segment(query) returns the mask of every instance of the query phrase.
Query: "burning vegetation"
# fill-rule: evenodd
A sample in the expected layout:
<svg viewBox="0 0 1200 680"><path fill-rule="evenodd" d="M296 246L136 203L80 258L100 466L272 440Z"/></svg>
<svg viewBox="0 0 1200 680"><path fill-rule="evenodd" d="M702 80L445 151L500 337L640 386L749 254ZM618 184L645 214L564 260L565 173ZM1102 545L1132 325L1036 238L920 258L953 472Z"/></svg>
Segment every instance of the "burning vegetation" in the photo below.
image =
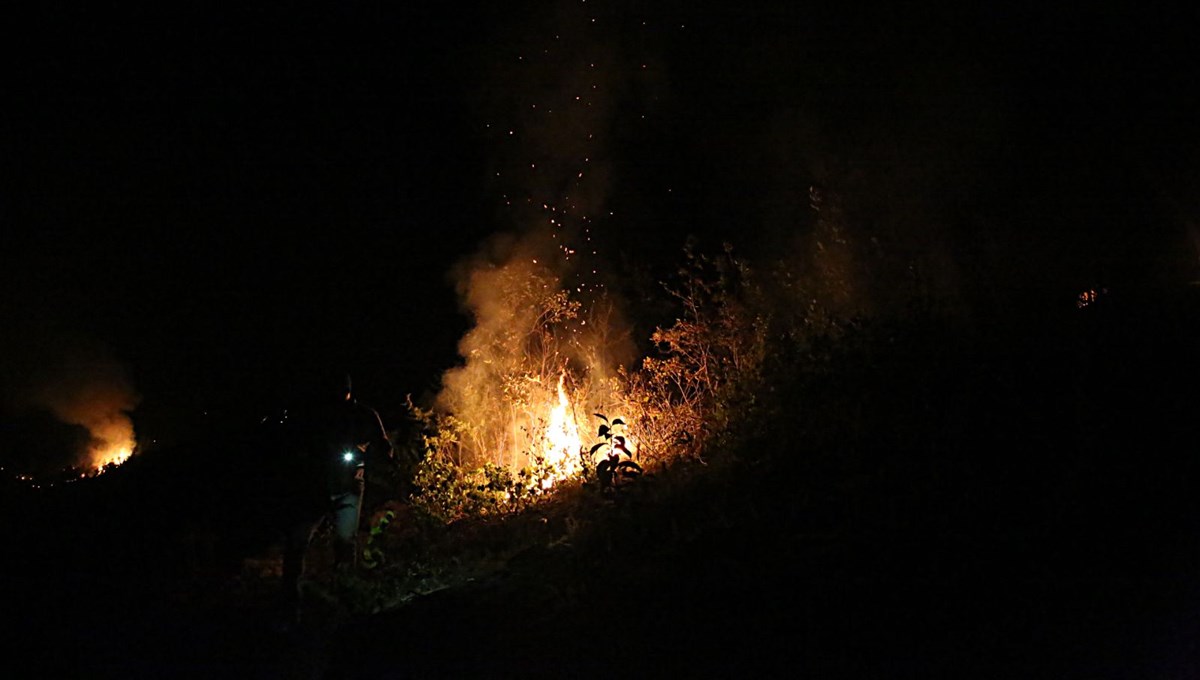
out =
<svg viewBox="0 0 1200 680"><path fill-rule="evenodd" d="M476 323L459 344L463 363L444 374L442 391L431 404L408 403L412 427L409 438L397 438L403 460L413 462L389 501L374 501L365 519L364 573L344 605L352 611L370 612L396 607L424 593L479 579L523 551L571 545L587 551L612 543L614 532L628 531L634 508L677 507L695 510L695 476L726 470L752 452L766 457L793 453L774 445L760 450L745 440L781 428L794 435L812 418L794 411L797 376L825 371L838 338L854 333L855 323L829 312L818 296L776 267L754 268L729 245L704 253L697 244L684 247L682 265L659 296L670 316L647 333L640 358L631 339L634 327L609 295L589 296L565 286L543 259L508 243L509 249L476 259L463 269L460 292ZM693 516L698 523L726 521L704 509ZM681 527L671 522L652 531L677 538Z"/></svg>
<svg viewBox="0 0 1200 680"><path fill-rule="evenodd" d="M790 309L793 295L773 276L759 282L754 271L727 246L717 254L704 254L688 247L677 281L666 288L677 315L671 324L657 327L650 335L650 354L639 361L617 358L632 356L629 326L607 295L584 299L561 286L560 279L528 255L500 264L476 264L464 280L464 297L477 322L460 344L463 364L447 372L436 403L427 409L410 402L411 415L420 423L419 463L414 479L415 505L444 520L518 510L564 484L582 483L603 488L678 460L702 460L710 441L766 403L760 391L765 373L804 354L803 343L838 332L839 326L821 314L779 310L780 303Z"/></svg>
<svg viewBox="0 0 1200 680"><path fill-rule="evenodd" d="M493 149L487 181L501 219L511 226L458 266L452 279L472 326L459 343L460 364L445 373L436 400L410 407L422 433L413 480L416 505L443 519L513 510L557 488L577 482L606 484L622 472L649 470L674 459L701 459L708 441L759 402L754 393L767 366L770 336L789 338L796 344L835 328L830 309L849 316L863 296L851 282L856 254L832 190L816 192L810 212L816 245L792 243L782 265L756 272L727 245L717 253L688 244L678 276L668 283L666 300L643 288L633 297L615 262L629 250L613 236L628 228L608 203L609 194L619 190L614 139L654 124L661 60L641 41L627 41L597 22L589 7L567 7L495 54L504 56L488 66L499 82L520 83L520 87L488 89L482 129ZM793 276L801 258L812 277ZM579 39L560 40L569 26ZM787 362L800 352L789 350L778 357Z"/></svg>
<svg viewBox="0 0 1200 680"><path fill-rule="evenodd" d="M98 475L123 464L134 455L137 445L131 414L140 400L123 367L104 351L78 342L49 343L42 351L54 351L53 355L39 359L40 368L14 375L12 382L18 388L6 397L6 411L13 415L19 433L3 442L6 467L17 471L19 481L37 487Z"/></svg>
<svg viewBox="0 0 1200 680"><path fill-rule="evenodd" d="M476 480L507 507L549 492L554 486L578 477L584 470L593 410L608 409L620 400L618 373L613 367L629 351L628 334L616 331L623 325L615 305L606 296L593 296L585 300L563 287L561 277L548 266L546 257L532 253L528 243L494 242L492 252L468 264L460 278L460 293L476 324L459 343L463 363L444 374L442 391L431 409L412 408L425 425L423 467L417 486L442 488L459 478ZM460 511L441 510L453 515Z"/></svg>

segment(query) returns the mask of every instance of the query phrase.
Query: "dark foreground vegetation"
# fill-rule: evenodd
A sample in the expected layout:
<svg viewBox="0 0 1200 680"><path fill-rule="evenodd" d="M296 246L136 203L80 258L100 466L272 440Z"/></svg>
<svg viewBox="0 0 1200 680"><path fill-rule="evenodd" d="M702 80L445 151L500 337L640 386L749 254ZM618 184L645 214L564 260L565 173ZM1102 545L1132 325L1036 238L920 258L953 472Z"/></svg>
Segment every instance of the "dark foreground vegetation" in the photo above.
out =
<svg viewBox="0 0 1200 680"><path fill-rule="evenodd" d="M270 530L268 472L251 427L213 425L171 450L150 451L99 479L40 491L5 489L3 570L9 677L577 677L646 676L924 678L1186 678L1200 673L1200 520L1196 488L1200 310L1194 288L1118 293L1082 310L1067 304L1018 318L952 320L929 310L849 328L815 369L766 375L753 402L712 439L703 455L677 458L608 494L591 485L575 486L520 513L441 524L376 490L368 524L394 511L379 537L380 563L336 583L320 562L301 626L285 632L272 626L279 546Z"/></svg>

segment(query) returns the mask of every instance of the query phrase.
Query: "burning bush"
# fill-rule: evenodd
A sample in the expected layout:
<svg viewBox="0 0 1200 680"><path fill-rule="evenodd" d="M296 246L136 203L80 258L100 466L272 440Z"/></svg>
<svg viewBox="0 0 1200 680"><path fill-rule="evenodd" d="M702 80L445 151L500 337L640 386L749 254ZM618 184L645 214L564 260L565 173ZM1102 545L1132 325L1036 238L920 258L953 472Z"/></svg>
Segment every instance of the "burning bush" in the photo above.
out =
<svg viewBox="0 0 1200 680"><path fill-rule="evenodd" d="M775 390L821 361L821 339L836 337L839 321L816 303L810 293L768 267L765 278L726 246L713 254L688 247L677 279L665 288L676 310L673 321L649 332L648 354L637 363L615 363L609 339L618 344L625 327L613 307L584 299L532 259L474 269L468 299L478 322L461 344L465 364L446 374L445 389L436 402L422 407L408 400L410 449L401 444L402 458L412 461L403 522L374 520L366 557L376 566L373 578L390 586L400 600L434 586L476 577L469 567L487 569L530 547L589 541L608 544L613 528L603 508L629 509L631 504L602 502L611 493L641 508L677 494L693 499L681 481L720 471L764 447L740 445L785 416L794 423L797 391ZM453 550L479 538L486 531L491 552L472 563ZM788 404L775 398L786 391Z"/></svg>
<svg viewBox="0 0 1200 680"><path fill-rule="evenodd" d="M655 465L682 456L699 457L707 441L755 401L755 386L764 368L771 315L747 265L727 246L715 257L688 249L678 283L667 288L680 313L671 326L657 328L650 337L655 351L635 368L609 369L613 339L622 336L613 306L600 299L586 306L533 258L472 269L465 285L466 300L476 315L476 325L459 346L466 363L448 372L437 404L429 410L410 405L414 418L422 422L421 463L414 473L415 501L433 516L445 520L519 509L561 482L581 477L596 478L595 439L583 436L596 428L592 413L605 412L598 436L612 433L612 422L621 422L621 448L626 457Z"/></svg>
<svg viewBox="0 0 1200 680"><path fill-rule="evenodd" d="M463 285L466 304L474 313L476 325L459 344L464 364L447 372L437 406L437 411L454 415L444 423L454 434L442 442L441 451L459 465L478 466L487 462L516 469L530 462L538 430L545 430L549 406L555 402L555 383L566 370L572 353L567 336L579 326L579 304L560 288L558 278L547 268L532 258L472 269Z"/></svg>
<svg viewBox="0 0 1200 680"><path fill-rule="evenodd" d="M564 470L567 459L577 464L578 460L573 449L570 457L555 461L548 460L546 456L537 454L531 456L531 463L516 470L491 462L476 466L461 465L452 457L459 449L462 433L471 431L471 426L456 416L420 408L409 400L410 416L419 423L419 461L413 471L411 502L426 515L440 522L449 522L466 517L504 514L521 510L549 491L555 483L577 472L577 468ZM544 446L544 435L533 442ZM564 445L561 450L576 444L577 440Z"/></svg>

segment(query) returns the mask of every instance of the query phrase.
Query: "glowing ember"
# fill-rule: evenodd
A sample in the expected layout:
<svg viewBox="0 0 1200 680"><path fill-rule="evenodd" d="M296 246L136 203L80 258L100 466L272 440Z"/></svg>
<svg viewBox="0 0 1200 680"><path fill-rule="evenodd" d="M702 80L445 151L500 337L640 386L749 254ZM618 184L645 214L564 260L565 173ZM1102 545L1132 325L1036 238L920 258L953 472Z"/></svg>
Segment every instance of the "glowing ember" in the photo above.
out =
<svg viewBox="0 0 1200 680"><path fill-rule="evenodd" d="M558 404L551 409L546 436L545 462L552 472L541 484L546 489L578 472L579 468L578 453L582 446L577 426L571 414L571 408L564 389L565 374L560 376L557 388Z"/></svg>
<svg viewBox="0 0 1200 680"><path fill-rule="evenodd" d="M1080 309L1087 307L1099 301L1101 295L1107 294L1108 288L1103 288L1098 291L1095 289L1089 289L1079 294L1076 300L1076 306Z"/></svg>

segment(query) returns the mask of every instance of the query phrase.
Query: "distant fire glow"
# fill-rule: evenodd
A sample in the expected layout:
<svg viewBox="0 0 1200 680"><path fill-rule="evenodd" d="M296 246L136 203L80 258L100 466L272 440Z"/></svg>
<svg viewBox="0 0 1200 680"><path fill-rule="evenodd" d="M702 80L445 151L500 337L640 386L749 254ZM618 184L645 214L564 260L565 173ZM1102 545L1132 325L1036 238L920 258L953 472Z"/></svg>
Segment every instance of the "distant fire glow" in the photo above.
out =
<svg viewBox="0 0 1200 680"><path fill-rule="evenodd" d="M1098 302L1100 296L1108 292L1106 288L1098 290L1094 289L1090 289L1082 292L1077 296L1076 303L1077 308L1082 309Z"/></svg>
<svg viewBox="0 0 1200 680"><path fill-rule="evenodd" d="M86 466L98 474L123 464L131 458L137 447L132 423L126 414L118 412L97 414L87 422L92 435L93 440L88 453L89 457Z"/></svg>
<svg viewBox="0 0 1200 680"><path fill-rule="evenodd" d="M73 440L69 446L48 447L40 459L32 464L38 477L51 476L79 478L101 474L125 463L139 451L131 414L141 400L130 381L124 366L114 359L104 347L91 344L83 340L66 339L61 341L64 347L55 355L41 359L44 368L30 376L28 383L22 386L19 403L29 408L43 411L68 428Z"/></svg>
<svg viewBox="0 0 1200 680"><path fill-rule="evenodd" d="M133 453L133 445L120 445L111 447L97 453L93 459L93 465L98 473L102 472L109 468L121 465L130 459Z"/></svg>

